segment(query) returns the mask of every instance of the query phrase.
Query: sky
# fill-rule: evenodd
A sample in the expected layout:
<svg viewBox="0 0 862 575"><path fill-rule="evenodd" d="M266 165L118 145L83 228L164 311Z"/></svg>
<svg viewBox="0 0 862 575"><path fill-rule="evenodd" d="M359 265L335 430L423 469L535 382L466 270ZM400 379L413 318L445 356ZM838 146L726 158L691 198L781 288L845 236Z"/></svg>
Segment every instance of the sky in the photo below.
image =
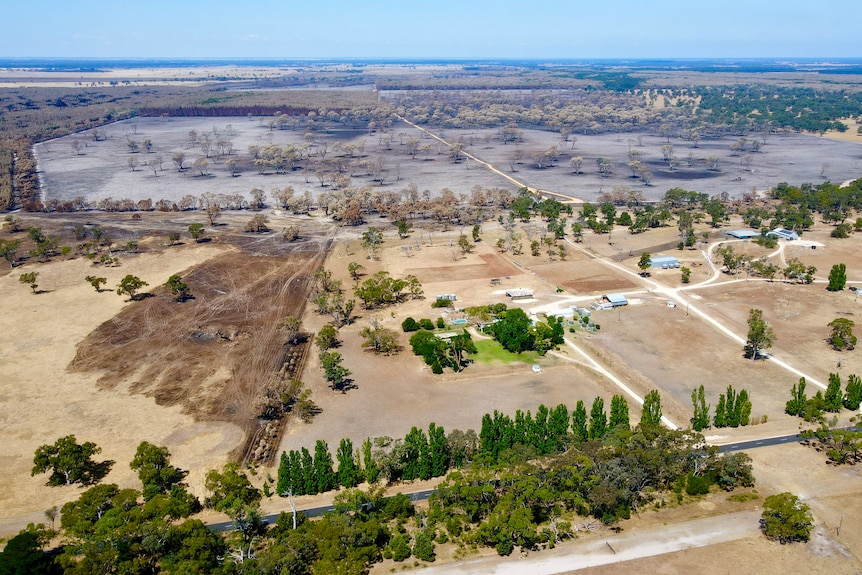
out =
<svg viewBox="0 0 862 575"><path fill-rule="evenodd" d="M0 0L0 58L252 58L522 59L665 58L862 58L862 45L854 30L862 18L862 0L479 0L384 0L380 1L288 0L149 0L142 2L111 0Z"/></svg>

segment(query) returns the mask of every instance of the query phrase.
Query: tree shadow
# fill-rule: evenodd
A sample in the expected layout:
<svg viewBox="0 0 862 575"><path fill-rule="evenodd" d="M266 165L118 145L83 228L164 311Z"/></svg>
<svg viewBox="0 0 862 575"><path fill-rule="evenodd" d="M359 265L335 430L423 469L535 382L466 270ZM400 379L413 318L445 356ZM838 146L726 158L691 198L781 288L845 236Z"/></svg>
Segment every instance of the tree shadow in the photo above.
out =
<svg viewBox="0 0 862 575"><path fill-rule="evenodd" d="M100 482L111 470L115 462L114 460L106 460L101 462L94 462L88 467L86 477L81 480L82 486L94 485Z"/></svg>
<svg viewBox="0 0 862 575"><path fill-rule="evenodd" d="M143 293L133 295L129 301L139 301L147 299L155 296L154 294L147 292Z"/></svg>
<svg viewBox="0 0 862 575"><path fill-rule="evenodd" d="M34 295L50 293L51 293L55 290L40 289L38 289L33 291Z"/></svg>
<svg viewBox="0 0 862 575"><path fill-rule="evenodd" d="M353 379L346 379L339 384L330 386L335 391L339 391L343 394L346 394L348 390L358 389L358 386Z"/></svg>

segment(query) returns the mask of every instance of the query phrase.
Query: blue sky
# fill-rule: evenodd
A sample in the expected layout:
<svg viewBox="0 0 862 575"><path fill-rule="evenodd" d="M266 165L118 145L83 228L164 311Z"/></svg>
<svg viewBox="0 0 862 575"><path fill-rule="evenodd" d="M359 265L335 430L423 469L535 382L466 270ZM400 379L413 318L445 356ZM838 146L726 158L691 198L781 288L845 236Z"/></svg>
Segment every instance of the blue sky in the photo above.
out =
<svg viewBox="0 0 862 575"><path fill-rule="evenodd" d="M862 57L856 27L862 18L862 0L597 0L539 1L522 0L348 1L320 0L245 1L151 0L135 2L96 0L0 0L3 25L0 34L0 57L183 58L645 58Z"/></svg>

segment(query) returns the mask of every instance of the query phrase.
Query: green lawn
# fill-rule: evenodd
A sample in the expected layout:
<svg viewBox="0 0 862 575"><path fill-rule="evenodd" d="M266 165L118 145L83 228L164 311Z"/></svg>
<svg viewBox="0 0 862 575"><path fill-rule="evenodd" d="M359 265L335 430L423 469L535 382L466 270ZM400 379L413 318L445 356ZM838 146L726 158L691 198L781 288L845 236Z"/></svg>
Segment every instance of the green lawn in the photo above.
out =
<svg viewBox="0 0 862 575"><path fill-rule="evenodd" d="M533 351L516 354L511 353L505 350L497 341L488 339L474 340L478 353L471 357L476 361L480 363L489 363L497 361L504 363L513 363L520 362L528 364L533 364L537 362L539 354Z"/></svg>

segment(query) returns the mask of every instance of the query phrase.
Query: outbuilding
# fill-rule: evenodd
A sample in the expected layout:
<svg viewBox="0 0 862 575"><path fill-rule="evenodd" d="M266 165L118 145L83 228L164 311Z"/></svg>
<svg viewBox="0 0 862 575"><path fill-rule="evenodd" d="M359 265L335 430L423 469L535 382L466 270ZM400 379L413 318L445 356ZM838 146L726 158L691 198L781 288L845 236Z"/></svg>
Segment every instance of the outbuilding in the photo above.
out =
<svg viewBox="0 0 862 575"><path fill-rule="evenodd" d="M603 296L604 299L608 301L611 307L616 307L628 305L628 302L625 296L621 294L608 294Z"/></svg>
<svg viewBox="0 0 862 575"><path fill-rule="evenodd" d="M518 300L529 299L533 298L533 291L528 289L522 288L506 290L506 295L513 300Z"/></svg>
<svg viewBox="0 0 862 575"><path fill-rule="evenodd" d="M673 256L659 256L651 259L650 267L655 269L656 268L662 269L679 268L680 266L679 260Z"/></svg>
<svg viewBox="0 0 862 575"><path fill-rule="evenodd" d="M741 229L737 230L730 230L726 232L726 235L739 239L749 239L758 237L762 234L758 231L747 229Z"/></svg>

